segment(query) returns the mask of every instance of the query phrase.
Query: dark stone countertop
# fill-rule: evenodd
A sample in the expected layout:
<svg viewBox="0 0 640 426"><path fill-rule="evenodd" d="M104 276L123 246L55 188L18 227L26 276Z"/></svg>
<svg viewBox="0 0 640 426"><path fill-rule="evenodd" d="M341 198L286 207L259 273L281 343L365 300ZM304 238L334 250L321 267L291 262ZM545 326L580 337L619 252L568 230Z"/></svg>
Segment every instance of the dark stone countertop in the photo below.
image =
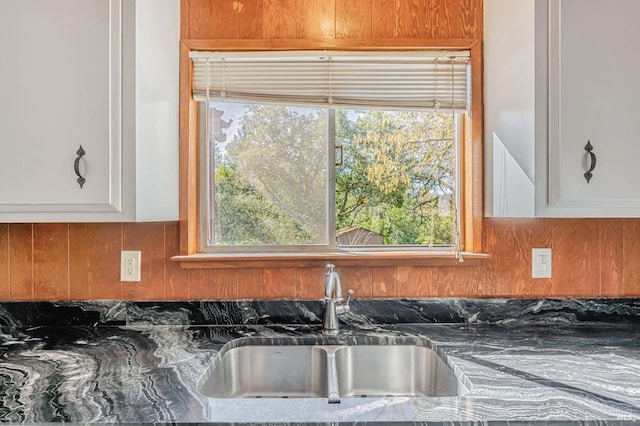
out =
<svg viewBox="0 0 640 426"><path fill-rule="evenodd" d="M342 331L336 339L321 334L321 302L189 302L138 303L111 301L84 303L0 303L0 422L139 423L245 423L420 422L439 424L510 423L563 424L640 424L640 302L633 300L525 300L515 301L438 299L393 301L355 301L352 312L341 319ZM203 397L196 388L199 379L224 345L301 343L386 344L416 344L429 346L439 351L468 389L462 397L425 398L421 397L342 398L341 404L328 404L326 398L279 399L228 399Z"/></svg>

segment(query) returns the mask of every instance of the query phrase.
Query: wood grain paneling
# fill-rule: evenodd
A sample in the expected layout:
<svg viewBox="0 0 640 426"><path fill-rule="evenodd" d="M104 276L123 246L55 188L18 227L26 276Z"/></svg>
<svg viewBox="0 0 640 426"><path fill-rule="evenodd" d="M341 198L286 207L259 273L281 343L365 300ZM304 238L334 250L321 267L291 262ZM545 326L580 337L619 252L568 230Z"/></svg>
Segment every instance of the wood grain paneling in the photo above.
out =
<svg viewBox="0 0 640 426"><path fill-rule="evenodd" d="M493 295L493 289L489 288L485 285L486 281L485 270L479 267L442 267L438 268L433 268L433 285L429 296L436 297L488 297Z"/></svg>
<svg viewBox="0 0 640 426"><path fill-rule="evenodd" d="M515 291L525 294L530 291L531 245L531 228L534 220L524 219L488 219L485 223L485 249L493 256L487 265L486 278L487 286L491 286L494 295L501 297L507 296ZM489 293L488 289L483 289L483 293Z"/></svg>
<svg viewBox="0 0 640 426"><path fill-rule="evenodd" d="M474 0L457 0L449 3L451 20L452 24L450 27L450 37L454 38L483 39L484 18L482 1Z"/></svg>
<svg viewBox="0 0 640 426"><path fill-rule="evenodd" d="M396 298L396 267L371 267L372 275L372 298Z"/></svg>
<svg viewBox="0 0 640 426"><path fill-rule="evenodd" d="M315 268L298 268L296 271L296 278L297 298L302 299L320 299L324 297L324 280L326 269L317 267Z"/></svg>
<svg viewBox="0 0 640 426"><path fill-rule="evenodd" d="M640 296L640 219L628 219L624 221L623 230L623 286L618 295L627 297L634 296Z"/></svg>
<svg viewBox="0 0 640 426"><path fill-rule="evenodd" d="M33 254L33 224L9 224L9 248L10 270L10 296L12 301L21 300L33 300L34 296Z"/></svg>
<svg viewBox="0 0 640 426"><path fill-rule="evenodd" d="M427 267L397 267L396 278L397 276L397 288L396 293L398 298L407 298L428 297L430 296L423 296L434 293L430 290L433 285L433 268Z"/></svg>
<svg viewBox="0 0 640 426"><path fill-rule="evenodd" d="M498 229L499 227L498 222L488 217L484 224L484 229L483 227L484 234L482 240L484 244L483 251L486 253L491 253L491 259L484 265L485 275L485 279L492 284L494 294L499 294L500 283L500 279L498 263L495 252L496 248L499 244L498 238L500 237Z"/></svg>
<svg viewBox="0 0 640 426"><path fill-rule="evenodd" d="M243 0L182 0L181 13L189 18L181 20L181 39L364 39L427 38L441 39L454 38L481 39L482 35L482 1L478 0Z"/></svg>
<svg viewBox="0 0 640 426"><path fill-rule="evenodd" d="M425 32L426 0L396 0L396 37L401 38L425 38Z"/></svg>
<svg viewBox="0 0 640 426"><path fill-rule="evenodd" d="M238 270L234 269L221 269L213 270L202 269L198 270L189 270L189 300L232 300L238 298Z"/></svg>
<svg viewBox="0 0 640 426"><path fill-rule="evenodd" d="M602 219L600 222L600 252L599 256L600 288L599 295L603 297L614 297L622 293L623 285L624 237L623 239L624 219Z"/></svg>
<svg viewBox="0 0 640 426"><path fill-rule="evenodd" d="M166 283L164 300L209 299L293 299L318 300L323 297L324 267L296 268L185 270L169 259L179 251L178 222L161 224L0 224L0 300L66 300L120 299L133 300L162 299L162 282ZM494 257L480 266L450 267L339 267L344 292L351 287L359 298L490 297L639 297L640 291L640 219L526 219L486 218L485 249ZM122 248L142 250L143 261L154 259L150 267L143 266L143 283L150 282L152 290L148 293L145 287L124 290L119 280L119 255ZM553 251L553 279L531 279L531 251L532 247L551 247ZM164 279L158 271L166 270Z"/></svg>
<svg viewBox="0 0 640 426"><path fill-rule="evenodd" d="M484 129L483 124L483 71L482 35L470 49L471 83L471 90L473 94L471 102L471 110L464 122L464 136L462 157L464 162L464 168L463 204L460 209L464 215L464 232L462 237L464 242L464 250L471 252L477 251L482 247L483 223L484 219L483 198L484 179L483 174L484 155L483 142Z"/></svg>
<svg viewBox="0 0 640 426"><path fill-rule="evenodd" d="M296 268L265 268L263 271L263 289L262 294L264 299L270 300L275 299L296 299Z"/></svg>
<svg viewBox="0 0 640 426"><path fill-rule="evenodd" d="M190 39L190 34L189 30L191 22L190 5L191 0L180 0L180 40ZM186 16L190 19L185 19Z"/></svg>
<svg viewBox="0 0 640 426"><path fill-rule="evenodd" d="M396 30L396 13L395 0L372 0L371 5L371 30L373 39L392 39L397 37Z"/></svg>
<svg viewBox="0 0 640 426"><path fill-rule="evenodd" d="M266 39L293 39L297 38L296 11L296 0L263 0L263 37Z"/></svg>
<svg viewBox="0 0 640 426"><path fill-rule="evenodd" d="M57 301L69 299L69 225L64 223L56 224L33 224L34 246L34 300L44 300Z"/></svg>
<svg viewBox="0 0 640 426"><path fill-rule="evenodd" d="M237 2L238 14L238 39L258 39L262 38L263 32L263 15L264 13L263 0L243 0Z"/></svg>
<svg viewBox="0 0 640 426"><path fill-rule="evenodd" d="M336 35L336 0L296 0L296 25L297 38L302 39L333 39Z"/></svg>
<svg viewBox="0 0 640 426"><path fill-rule="evenodd" d="M481 2L474 0L426 0L424 10L425 12L423 33L426 38L477 39L482 39L483 17L483 10Z"/></svg>
<svg viewBox="0 0 640 426"><path fill-rule="evenodd" d="M458 27L457 17L452 15L450 12L452 8L455 8L457 1L447 0L428 0L425 2L423 27L421 32L425 38L454 38L452 35L452 27Z"/></svg>
<svg viewBox="0 0 640 426"><path fill-rule="evenodd" d="M579 221L572 219L556 219L553 224L553 260L552 295L557 296L569 296L573 294L580 294L591 297L599 295L599 219L583 219Z"/></svg>
<svg viewBox="0 0 640 426"><path fill-rule="evenodd" d="M339 39L370 39L372 33L371 29L372 25L372 0L336 0L335 7L336 33L335 37Z"/></svg>
<svg viewBox="0 0 640 426"><path fill-rule="evenodd" d="M259 268L251 268L247 269L238 269L238 299L244 299L257 300L262 299L262 283L263 271Z"/></svg>
<svg viewBox="0 0 640 426"><path fill-rule="evenodd" d="M346 297L349 289L354 290L353 298L357 299L359 298L368 299L373 297L373 286L372 271L371 267L348 267L350 268L337 267L336 270L339 274L340 278L343 297Z"/></svg>
<svg viewBox="0 0 640 426"><path fill-rule="evenodd" d="M189 31L190 37L194 39L236 39L238 36L238 9L239 1L235 0L190 0L189 13L190 26Z"/></svg>
<svg viewBox="0 0 640 426"><path fill-rule="evenodd" d="M165 278L165 292L167 300L185 300L189 298L189 292L188 271L181 268L178 263L170 260L172 256L179 254L180 250L180 228L178 223L174 222L170 222L165 224L164 232L165 236L165 259L164 257L166 275Z"/></svg>
<svg viewBox="0 0 640 426"><path fill-rule="evenodd" d="M70 300L115 299L123 299L122 283L120 281L120 253L122 249L122 223L88 223L84 224L72 223L69 227L69 251L70 257L69 266L70 276L69 282L70 290Z"/></svg>
<svg viewBox="0 0 640 426"><path fill-rule="evenodd" d="M9 248L9 224L0 224L0 301L10 301L10 271Z"/></svg>
<svg viewBox="0 0 640 426"><path fill-rule="evenodd" d="M180 175L179 179L180 249L180 254L193 254L197 252L197 237L198 227L197 223L198 213L198 195L197 191L198 185L198 159L197 155L198 145L198 134L189 130L197 127L197 114L196 102L191 95L193 65L189 57L190 50L185 43L181 43L180 50L180 84L179 95L180 99L179 118L180 122L179 137L179 163Z"/></svg>
<svg viewBox="0 0 640 426"><path fill-rule="evenodd" d="M141 280L137 282L122 282L124 299L133 300L165 300L166 296L165 289L165 240L163 223L124 223L123 228L123 250L132 251L141 251Z"/></svg>

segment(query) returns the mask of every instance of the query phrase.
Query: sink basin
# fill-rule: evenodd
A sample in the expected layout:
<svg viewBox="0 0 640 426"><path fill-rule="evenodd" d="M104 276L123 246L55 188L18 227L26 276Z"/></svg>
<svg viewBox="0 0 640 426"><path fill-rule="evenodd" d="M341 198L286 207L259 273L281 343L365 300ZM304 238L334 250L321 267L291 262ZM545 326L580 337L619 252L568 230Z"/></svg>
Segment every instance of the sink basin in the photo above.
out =
<svg viewBox="0 0 640 426"><path fill-rule="evenodd" d="M327 396L326 352L317 346L263 346L251 345L229 349L218 361L218 365L213 364L200 380L198 386L199 392L206 396L221 398L274 397L323 397Z"/></svg>
<svg viewBox="0 0 640 426"><path fill-rule="evenodd" d="M388 396L437 397L458 396L460 387L457 378L436 352L426 347L416 346L359 345L339 348L335 353L338 375L339 393L341 397Z"/></svg>
<svg viewBox="0 0 640 426"><path fill-rule="evenodd" d="M451 370L437 353L430 348L413 345L247 345L221 351L199 381L198 389L201 394L214 398L329 398L329 402L339 402L339 398L355 397L405 396L410 397L451 397L461 395L465 389Z"/></svg>

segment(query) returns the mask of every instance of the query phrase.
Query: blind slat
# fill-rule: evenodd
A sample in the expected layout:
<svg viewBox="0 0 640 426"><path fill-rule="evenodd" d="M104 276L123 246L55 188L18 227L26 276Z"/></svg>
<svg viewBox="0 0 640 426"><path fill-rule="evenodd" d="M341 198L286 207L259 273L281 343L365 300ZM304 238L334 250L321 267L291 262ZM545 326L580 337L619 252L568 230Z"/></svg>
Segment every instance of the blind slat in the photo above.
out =
<svg viewBox="0 0 640 426"><path fill-rule="evenodd" d="M469 97L468 76L469 70L468 51L458 52L412 52L387 52L374 54L365 52L191 52L193 63L193 95L196 100L205 100L208 94L210 99L224 98L231 101L252 101L312 105L335 105L355 107L384 107L420 109L441 108L467 110Z"/></svg>

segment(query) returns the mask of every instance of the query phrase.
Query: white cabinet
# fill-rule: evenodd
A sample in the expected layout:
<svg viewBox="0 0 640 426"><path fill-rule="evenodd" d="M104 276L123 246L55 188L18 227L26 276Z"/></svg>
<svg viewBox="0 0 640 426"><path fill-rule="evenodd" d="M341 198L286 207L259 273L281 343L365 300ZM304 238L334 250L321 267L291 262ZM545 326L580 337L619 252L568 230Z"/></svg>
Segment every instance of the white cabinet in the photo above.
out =
<svg viewBox="0 0 640 426"><path fill-rule="evenodd" d="M535 197L534 127L535 119L534 111L535 57L534 52L535 42L535 0L484 0L484 65L483 69L484 85L483 97L484 101L485 187L485 212L486 216L511 217L531 217L535 215L534 201Z"/></svg>
<svg viewBox="0 0 640 426"><path fill-rule="evenodd" d="M175 220L178 215L178 83L179 0L1 0L0 12L0 222L35 221L98 221ZM80 188L74 168L76 163L86 183ZM86 154L77 160L80 145Z"/></svg>
<svg viewBox="0 0 640 426"><path fill-rule="evenodd" d="M640 80L637 76L640 65L640 27L636 22L640 12L640 0L485 0L484 58L485 100L485 206L487 215L501 216L576 217L640 217L640 144L638 140L640 133ZM584 176L590 164L585 146L590 140L597 162L589 184Z"/></svg>
<svg viewBox="0 0 640 426"><path fill-rule="evenodd" d="M637 75L640 68L640 28L637 24L637 18L640 14L640 0L548 0L548 42L547 46L548 72L547 80L548 92L547 121L548 125L547 164L543 149L538 151L538 164L547 166L548 190L545 199L539 196L537 214L545 216L640 216L640 118L640 80ZM584 175L592 162L584 149L589 140L597 160L592 179L588 182ZM542 67L545 63L537 60L537 66ZM541 34L545 33L544 28L537 28Z"/></svg>

